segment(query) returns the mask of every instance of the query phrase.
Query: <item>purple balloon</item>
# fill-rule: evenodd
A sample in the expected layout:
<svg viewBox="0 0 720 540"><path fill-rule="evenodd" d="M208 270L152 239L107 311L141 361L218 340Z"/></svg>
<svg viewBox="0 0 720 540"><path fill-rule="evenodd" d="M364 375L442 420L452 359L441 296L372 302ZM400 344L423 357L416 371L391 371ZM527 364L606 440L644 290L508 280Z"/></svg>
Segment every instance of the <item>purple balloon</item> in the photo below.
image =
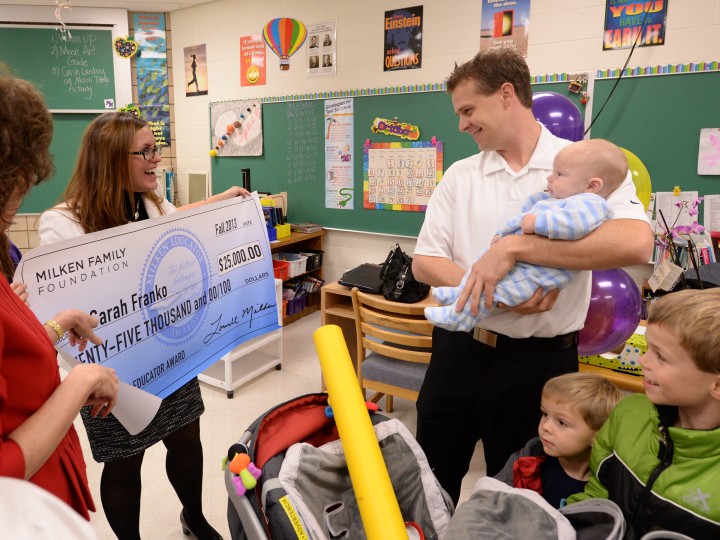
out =
<svg viewBox="0 0 720 540"><path fill-rule="evenodd" d="M565 96L554 92L539 92L533 94L532 103L532 110L536 119L543 124L552 133L558 137L575 142L583 139L584 123L581 112L572 100Z"/></svg>
<svg viewBox="0 0 720 540"><path fill-rule="evenodd" d="M641 318L641 295L637 286L630 276L624 270L618 269L592 271L592 283L590 303L584 327L579 334L578 354L582 356L595 355L608 352L624 344L627 340L636 330Z"/></svg>

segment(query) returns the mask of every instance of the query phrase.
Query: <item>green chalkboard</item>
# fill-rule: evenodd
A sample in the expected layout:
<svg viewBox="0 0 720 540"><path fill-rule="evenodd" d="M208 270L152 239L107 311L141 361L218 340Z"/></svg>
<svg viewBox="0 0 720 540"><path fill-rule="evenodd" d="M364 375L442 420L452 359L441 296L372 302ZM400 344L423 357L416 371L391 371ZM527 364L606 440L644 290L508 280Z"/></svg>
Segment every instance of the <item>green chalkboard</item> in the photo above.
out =
<svg viewBox="0 0 720 540"><path fill-rule="evenodd" d="M697 190L702 195L720 193L720 176L698 176L697 169L700 128L720 128L720 108L717 103L720 92L720 72L708 72L650 76L621 79L606 108L598 118L591 130L592 138L606 138L637 155L649 171L653 192L672 191L675 185L687 191ZM596 80L593 95L594 111L600 108L617 79Z"/></svg>
<svg viewBox="0 0 720 540"><path fill-rule="evenodd" d="M39 213L56 204L58 199L65 189L74 168L82 136L89 123L98 115L90 113L80 113L76 114L53 114L54 132L50 150L54 157L56 172L52 178L39 186L34 187L25 197L18 213Z"/></svg>
<svg viewBox="0 0 720 540"><path fill-rule="evenodd" d="M0 60L9 66L16 76L34 82L42 92L50 110L77 111L105 110L105 99L114 100L111 108L115 109L115 84L114 80L112 31L108 29L70 29L72 35L63 40L62 35L55 27L18 27L0 26Z"/></svg>
<svg viewBox="0 0 720 540"><path fill-rule="evenodd" d="M401 121L420 126L420 140L429 140L434 136L444 144L444 171L457 160L470 156L479 150L470 136L460 132L450 98L444 91L354 97L354 210L325 208L324 103L322 99L297 102L263 103L264 154L259 157L217 157L212 160L213 191L219 192L233 185L242 185L241 169L250 168L252 189L263 192L288 191L288 218L292 222L312 221L331 228L414 236L418 235L425 213L364 209L362 200L363 178L362 148L367 138L374 142L396 142L404 140L397 137L372 133L370 128L375 118L397 118ZM535 91L551 91L567 93L567 83L534 85Z"/></svg>

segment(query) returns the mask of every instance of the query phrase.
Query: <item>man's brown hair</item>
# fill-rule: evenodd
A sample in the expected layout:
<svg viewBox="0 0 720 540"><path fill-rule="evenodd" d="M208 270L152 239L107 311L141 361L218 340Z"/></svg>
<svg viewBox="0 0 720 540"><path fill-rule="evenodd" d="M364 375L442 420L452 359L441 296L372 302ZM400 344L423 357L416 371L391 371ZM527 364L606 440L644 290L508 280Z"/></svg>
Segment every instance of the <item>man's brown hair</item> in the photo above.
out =
<svg viewBox="0 0 720 540"><path fill-rule="evenodd" d="M532 108L532 93L529 69L525 60L517 51L510 49L488 49L478 53L470 60L456 67L446 80L447 89L451 93L460 83L470 80L474 82L480 95L488 96L497 92L503 84L510 83L514 87L516 95L521 104L527 108Z"/></svg>

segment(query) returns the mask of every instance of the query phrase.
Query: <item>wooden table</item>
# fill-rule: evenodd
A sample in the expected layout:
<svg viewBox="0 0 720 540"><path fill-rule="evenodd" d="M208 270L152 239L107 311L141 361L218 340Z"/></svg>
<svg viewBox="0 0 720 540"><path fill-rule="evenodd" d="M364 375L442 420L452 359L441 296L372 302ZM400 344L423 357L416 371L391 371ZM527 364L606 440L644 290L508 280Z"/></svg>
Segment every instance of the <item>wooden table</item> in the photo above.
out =
<svg viewBox="0 0 720 540"><path fill-rule="evenodd" d="M321 289L321 325L332 324L339 326L343 334L354 367L357 368L358 361L355 322L352 304L351 289L336 282L325 284ZM620 389L635 392L645 392L642 383L642 377L635 375L615 371L605 368L579 363L579 371L600 374L609 380ZM428 306L437 305L430 294L422 303L426 303Z"/></svg>
<svg viewBox="0 0 720 540"><path fill-rule="evenodd" d="M607 379L620 389L638 393L644 393L644 388L642 383L643 377L613 370L597 366L581 363L579 363L579 372L594 373L601 375Z"/></svg>

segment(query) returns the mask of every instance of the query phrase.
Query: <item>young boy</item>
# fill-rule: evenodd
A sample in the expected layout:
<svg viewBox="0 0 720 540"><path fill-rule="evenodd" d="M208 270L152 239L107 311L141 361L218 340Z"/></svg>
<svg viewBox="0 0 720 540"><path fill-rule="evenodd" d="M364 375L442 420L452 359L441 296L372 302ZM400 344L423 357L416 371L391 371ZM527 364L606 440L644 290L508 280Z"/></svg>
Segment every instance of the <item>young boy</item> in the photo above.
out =
<svg viewBox="0 0 720 540"><path fill-rule="evenodd" d="M559 508L564 499L583 490L590 474L589 463L593 443L596 433L606 420L621 398L619 390L602 376L588 373L571 373L551 378L543 387L541 402L542 415L538 428L539 437L532 438L523 448L511 456L503 469L495 478L513 487L530 489L540 494L553 508Z"/></svg>
<svg viewBox="0 0 720 540"><path fill-rule="evenodd" d="M591 498L609 498L622 509L628 526L638 538L653 530L670 530L698 539L720 538L720 316L720 288L701 290L685 290L666 295L654 303L650 309L646 334L648 350L640 360L643 369L645 394L634 395L623 400L597 435L591 458L591 478L583 493L571 497L569 503Z"/></svg>
<svg viewBox="0 0 720 540"><path fill-rule="evenodd" d="M532 196L526 201L519 214L498 231L495 241L501 237L512 234L536 234L559 240L576 240L590 233L608 217L609 207L605 200L625 180L628 170L626 157L619 147L603 139L592 139L577 142L562 149L555 157L552 174L548 178L547 191ZM520 262L497 285L494 292L493 308L499 303L508 306L515 306L530 299L537 289L559 289L568 284L579 272L556 268L541 267ZM433 295L441 306L425 308L425 317L436 326L452 331L471 331L478 323L492 312L482 298L477 316L471 313L470 302L466 302L462 310L458 312L456 308L457 300L465 286L470 270L469 268L458 287L441 287L433 289Z"/></svg>

